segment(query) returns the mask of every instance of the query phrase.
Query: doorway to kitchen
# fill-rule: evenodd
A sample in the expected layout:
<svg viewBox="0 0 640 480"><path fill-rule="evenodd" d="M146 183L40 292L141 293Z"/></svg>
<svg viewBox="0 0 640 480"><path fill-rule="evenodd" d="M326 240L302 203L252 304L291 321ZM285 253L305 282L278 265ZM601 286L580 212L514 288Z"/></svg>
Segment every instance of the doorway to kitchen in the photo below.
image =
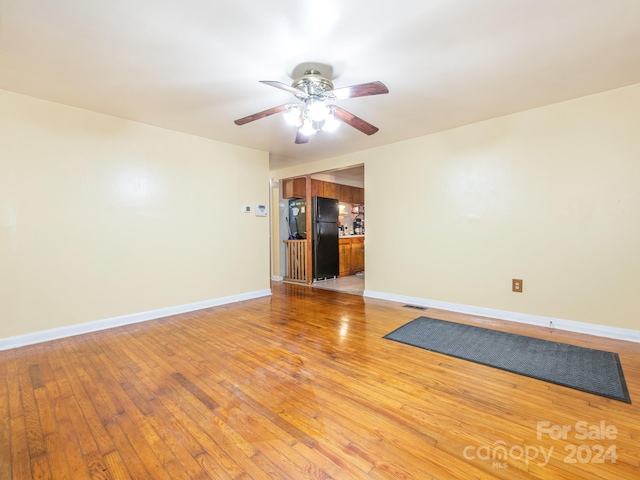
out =
<svg viewBox="0 0 640 480"><path fill-rule="evenodd" d="M356 165L280 180L280 271L285 282L305 284L312 287L333 290L352 294L363 295L365 288L364 265L365 216L364 165ZM323 252L331 255L331 262L336 272L324 276L316 275L316 256L317 251L314 247L314 237L307 235L307 230L313 233L314 209L307 209L307 202L313 205L314 197L321 197L334 200L339 208L337 223L338 258L329 251ZM319 242L325 237L318 237Z"/></svg>
<svg viewBox="0 0 640 480"><path fill-rule="evenodd" d="M328 184L339 186L339 191L333 194L339 201L339 274L336 278L314 281L311 285L312 287L359 295L363 295L365 287L364 255L365 217L364 164L351 167L312 174L312 185L324 184L326 194Z"/></svg>

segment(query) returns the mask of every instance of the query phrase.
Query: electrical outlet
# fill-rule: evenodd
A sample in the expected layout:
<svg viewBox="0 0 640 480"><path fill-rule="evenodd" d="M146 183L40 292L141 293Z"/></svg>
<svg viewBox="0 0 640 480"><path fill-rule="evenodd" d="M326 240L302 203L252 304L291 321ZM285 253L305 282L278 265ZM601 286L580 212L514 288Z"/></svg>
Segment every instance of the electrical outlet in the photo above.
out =
<svg viewBox="0 0 640 480"><path fill-rule="evenodd" d="M523 289L523 283L522 279L512 279L512 291L515 292L522 293Z"/></svg>

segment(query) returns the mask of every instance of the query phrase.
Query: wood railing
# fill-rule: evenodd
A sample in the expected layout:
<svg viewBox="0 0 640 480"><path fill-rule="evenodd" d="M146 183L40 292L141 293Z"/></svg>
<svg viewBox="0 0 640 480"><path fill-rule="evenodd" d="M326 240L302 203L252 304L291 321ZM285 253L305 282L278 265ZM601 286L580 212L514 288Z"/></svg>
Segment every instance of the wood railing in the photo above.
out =
<svg viewBox="0 0 640 480"><path fill-rule="evenodd" d="M284 240L285 248L286 272L283 280L287 281L303 283L307 283L307 240Z"/></svg>

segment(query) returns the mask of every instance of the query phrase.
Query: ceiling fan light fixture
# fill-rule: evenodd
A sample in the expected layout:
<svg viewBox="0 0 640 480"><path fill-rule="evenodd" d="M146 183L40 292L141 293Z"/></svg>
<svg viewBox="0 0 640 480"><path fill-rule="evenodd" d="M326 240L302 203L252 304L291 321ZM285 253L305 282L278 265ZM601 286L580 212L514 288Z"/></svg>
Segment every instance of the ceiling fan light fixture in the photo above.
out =
<svg viewBox="0 0 640 480"><path fill-rule="evenodd" d="M285 112L283 116L288 125L298 127L302 126L301 113L300 109L298 105L293 105Z"/></svg>
<svg viewBox="0 0 640 480"><path fill-rule="evenodd" d="M299 130L300 133L305 136L308 137L316 133L316 129L314 126L312 121L308 118L306 118L303 125L302 126Z"/></svg>
<svg viewBox="0 0 640 480"><path fill-rule="evenodd" d="M307 102L307 109L309 117L312 120L316 122L323 122L330 113L330 109L325 103L324 101L316 99L309 99Z"/></svg>
<svg viewBox="0 0 640 480"><path fill-rule="evenodd" d="M328 132L333 132L340 126L341 122L335 118L335 116L331 112L325 119L324 123L322 127L322 130Z"/></svg>
<svg viewBox="0 0 640 480"><path fill-rule="evenodd" d="M327 103L335 100L384 94L389 93L388 88L380 81L369 82L335 89L333 83L328 78L321 75L319 71L312 68L306 71L290 85L277 81L269 81L261 80L260 82L287 92L294 95L299 102L281 105L234 120L235 125L243 125L279 113L283 112L287 123L299 129L295 140L295 144L304 144L309 141L309 137L319 131L334 132L342 122L367 135L375 134L379 129L373 125L338 106Z"/></svg>

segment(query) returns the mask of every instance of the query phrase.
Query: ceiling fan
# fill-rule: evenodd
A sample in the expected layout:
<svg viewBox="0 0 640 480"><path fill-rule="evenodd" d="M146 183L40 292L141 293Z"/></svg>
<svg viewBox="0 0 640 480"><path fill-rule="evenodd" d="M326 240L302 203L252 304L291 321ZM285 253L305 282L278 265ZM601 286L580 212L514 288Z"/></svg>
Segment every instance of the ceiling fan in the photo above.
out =
<svg viewBox="0 0 640 480"><path fill-rule="evenodd" d="M382 83L378 81L334 89L334 84L317 70L310 69L305 71L301 77L294 80L291 86L277 81L259 81L261 83L278 88L291 93L298 99L298 103L288 103L275 107L235 120L234 124L243 125L284 111L285 120L293 126L298 127L295 144L303 144L309 142L309 137L319 131L334 131L342 122L370 136L380 129L336 105L327 103L335 100L389 93L388 88Z"/></svg>

